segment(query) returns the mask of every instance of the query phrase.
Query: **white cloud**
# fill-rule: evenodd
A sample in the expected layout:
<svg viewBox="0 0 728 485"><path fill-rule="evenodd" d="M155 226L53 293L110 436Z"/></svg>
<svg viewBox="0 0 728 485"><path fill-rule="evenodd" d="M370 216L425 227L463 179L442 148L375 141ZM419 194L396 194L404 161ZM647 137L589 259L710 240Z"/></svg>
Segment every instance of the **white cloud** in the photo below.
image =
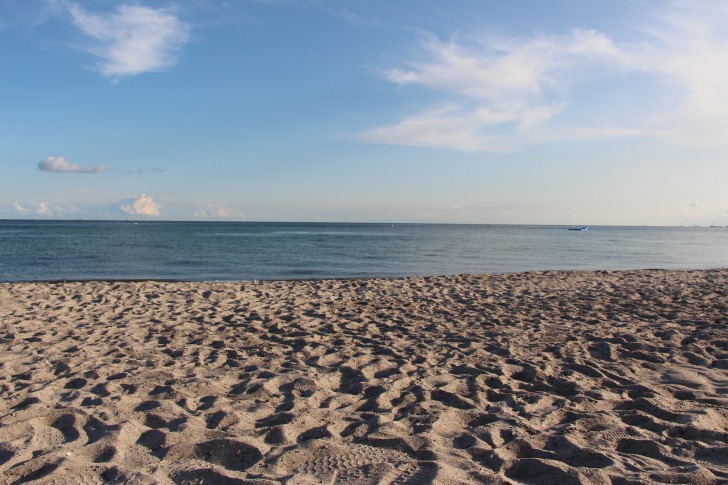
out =
<svg viewBox="0 0 728 485"><path fill-rule="evenodd" d="M119 5L112 14L95 14L87 11L77 4L71 3L68 8L74 23L92 42L85 49L102 60L98 67L99 72L105 76L116 78L152 71L161 71L174 65L177 61L177 53L190 39L190 27L182 22L169 10L152 8L130 4Z"/></svg>
<svg viewBox="0 0 728 485"><path fill-rule="evenodd" d="M37 207L36 212L39 215L45 216L49 216L53 215L53 213L49 206L44 202L40 202Z"/></svg>
<svg viewBox="0 0 728 485"><path fill-rule="evenodd" d="M444 42L429 36L423 44L423 49L430 58L428 62L410 63L410 69L394 69L385 73L386 79L399 84L417 84L450 93L455 93L472 98L501 102L522 101L524 97L540 95L548 86L559 82L566 69L581 59L601 59L620 61L621 57L619 50L609 38L596 31L576 30L567 36L537 36L526 39L495 37L474 40L469 43Z"/></svg>
<svg viewBox="0 0 728 485"><path fill-rule="evenodd" d="M107 167L103 165L83 167L79 165L71 163L63 157L49 156L45 160L38 162L38 168L43 171L52 172L79 173L100 173L106 171Z"/></svg>
<svg viewBox="0 0 728 485"><path fill-rule="evenodd" d="M18 214L23 215L30 213L30 209L20 204L17 201L13 203L14 210L15 209Z"/></svg>
<svg viewBox="0 0 728 485"><path fill-rule="evenodd" d="M77 208L73 206L52 206L46 202L42 201L37 203L25 204L21 204L17 201L13 203L14 210L20 215L28 215L32 213L37 215L46 217L57 216L66 213L78 212Z"/></svg>
<svg viewBox="0 0 728 485"><path fill-rule="evenodd" d="M621 65L627 61L614 42L602 33L589 30L576 30L565 36L549 36L541 35L526 39L491 37L473 40L469 43L444 42L429 36L422 45L429 61L410 63L408 69L393 69L385 73L385 79L401 85L419 85L442 92L449 100L449 106L410 116L395 124L371 129L359 135L360 140L377 143L437 147L467 150L509 150L515 134L525 140L528 131L543 125L563 111L569 103L559 95L572 69L581 63L603 62ZM504 136L500 127L507 125L510 135Z"/></svg>
<svg viewBox="0 0 728 485"><path fill-rule="evenodd" d="M650 27L631 32L628 42L598 31L578 29L566 35L539 34L528 37L482 36L444 41L429 35L421 44L421 59L383 72L384 79L402 86L419 86L439 93L448 109L426 108L420 114L410 114L397 122L365 131L357 137L366 142L473 150L499 151L530 143L646 136L658 136L670 141L706 146L727 142L728 122L728 32L728 4L715 2L671 2L639 23ZM653 103L635 108L623 99L639 101L645 96L658 96ZM582 84L600 85L601 92L580 95ZM610 98L626 104L605 107ZM581 122L582 116L591 110L590 122Z"/></svg>
<svg viewBox="0 0 728 485"><path fill-rule="evenodd" d="M503 151L511 149L507 139L489 131L492 127L511 123L517 131L527 129L554 116L564 109L564 105L538 106L480 106L464 109L454 105L453 105L409 117L395 125L380 127L362 133L357 137L363 141L375 143L446 148L475 151L480 150Z"/></svg>
<svg viewBox="0 0 728 485"><path fill-rule="evenodd" d="M230 219L245 220L245 215L240 210L212 204L206 204L198 207L193 213L193 217L208 219Z"/></svg>
<svg viewBox="0 0 728 485"><path fill-rule="evenodd" d="M143 194L142 195L121 201L120 209L128 214L133 215L155 216L160 214L160 205L151 198L153 197Z"/></svg>
<svg viewBox="0 0 728 485"><path fill-rule="evenodd" d="M679 2L676 8L664 14L659 25L652 28L648 31L653 46L641 56L646 69L661 76L664 82L674 84L682 89L682 97L679 108L674 112L662 113L660 123L670 131L670 136L675 140L694 145L713 145L725 143L728 130L728 33L725 27L728 23L728 5L724 2Z"/></svg>

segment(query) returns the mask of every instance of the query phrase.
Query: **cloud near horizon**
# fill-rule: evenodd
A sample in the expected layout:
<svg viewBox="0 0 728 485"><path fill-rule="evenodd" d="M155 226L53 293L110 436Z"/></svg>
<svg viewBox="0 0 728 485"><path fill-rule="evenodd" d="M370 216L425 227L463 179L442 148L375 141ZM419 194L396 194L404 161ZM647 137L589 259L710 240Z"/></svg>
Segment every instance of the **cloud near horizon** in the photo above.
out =
<svg viewBox="0 0 728 485"><path fill-rule="evenodd" d="M211 204L198 206L193 213L193 217L197 218L212 219L228 219L245 220L245 214L239 210L219 205Z"/></svg>
<svg viewBox="0 0 728 485"><path fill-rule="evenodd" d="M662 13L645 20L646 28L634 32L627 43L597 30L576 29L565 35L535 34L529 37L483 36L457 37L444 41L432 35L425 35L419 44L421 60L404 62L402 67L381 71L385 80L403 87L418 86L439 94L441 102L391 124L366 130L356 137L362 142L485 151L508 151L525 144L559 141L655 136L691 145L706 146L724 143L728 125L728 32L723 27L728 21L728 7L705 2L685 3L672 2ZM639 102L639 93L630 85L630 78L650 83L652 93L660 93L664 98L650 106L639 107L617 118L601 114L599 103L611 96L631 95ZM602 92L595 96L579 96L582 85L601 82ZM588 125L574 120L589 110L597 114Z"/></svg>
<svg viewBox="0 0 728 485"><path fill-rule="evenodd" d="M47 216L51 216L53 213L51 209L48 205L48 204L44 202L40 202L38 205L36 212L38 215Z"/></svg>
<svg viewBox="0 0 728 485"><path fill-rule="evenodd" d="M77 164L70 163L68 160L61 156L48 156L45 160L38 162L38 168L42 171L46 172L69 173L86 173L90 174L97 173L103 173L109 168L105 165L91 166L84 167Z"/></svg>
<svg viewBox="0 0 728 485"><path fill-rule="evenodd" d="M143 194L142 195L123 200L119 208L124 212L130 215L155 216L160 215L160 205L150 196Z"/></svg>
<svg viewBox="0 0 728 485"><path fill-rule="evenodd" d="M13 203L13 207L18 214L23 215L30 213L30 209L22 205L16 201Z"/></svg>
<svg viewBox="0 0 728 485"><path fill-rule="evenodd" d="M13 204L13 209L20 215L29 215L34 214L39 216L50 217L64 214L77 212L78 208L71 206L52 206L46 202L42 201L37 203L26 204L22 204L16 201Z"/></svg>
<svg viewBox="0 0 728 485"><path fill-rule="evenodd" d="M115 78L165 70L176 64L178 51L190 40L190 26L180 21L169 9L158 9L132 4L120 4L113 13L97 14L89 12L75 2L68 5L73 23L90 41L84 49L100 59L98 70L103 76Z"/></svg>

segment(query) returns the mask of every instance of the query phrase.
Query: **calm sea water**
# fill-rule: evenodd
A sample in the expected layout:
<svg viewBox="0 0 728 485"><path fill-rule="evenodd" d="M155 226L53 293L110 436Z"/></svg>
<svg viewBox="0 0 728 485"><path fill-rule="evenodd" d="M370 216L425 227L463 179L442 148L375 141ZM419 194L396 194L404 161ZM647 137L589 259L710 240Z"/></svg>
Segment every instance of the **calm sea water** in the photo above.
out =
<svg viewBox="0 0 728 485"><path fill-rule="evenodd" d="M569 231L563 226L381 224L152 222L0 221L0 281L120 279L229 280L374 277L383 276L436 275L464 273L502 273L539 270L627 269L656 268L693 269L728 267L728 228L591 227L589 231Z"/></svg>

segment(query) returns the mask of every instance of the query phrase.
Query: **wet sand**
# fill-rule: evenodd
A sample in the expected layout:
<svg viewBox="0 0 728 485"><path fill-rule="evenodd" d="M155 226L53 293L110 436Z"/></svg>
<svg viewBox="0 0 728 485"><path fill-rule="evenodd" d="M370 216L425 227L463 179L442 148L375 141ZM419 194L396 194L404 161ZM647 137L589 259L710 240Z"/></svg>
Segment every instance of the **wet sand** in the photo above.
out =
<svg viewBox="0 0 728 485"><path fill-rule="evenodd" d="M559 272L390 279L241 283L114 282L0 284L0 479L12 483L279 483L562 483L728 483L728 270L694 271L647 270L616 272Z"/></svg>

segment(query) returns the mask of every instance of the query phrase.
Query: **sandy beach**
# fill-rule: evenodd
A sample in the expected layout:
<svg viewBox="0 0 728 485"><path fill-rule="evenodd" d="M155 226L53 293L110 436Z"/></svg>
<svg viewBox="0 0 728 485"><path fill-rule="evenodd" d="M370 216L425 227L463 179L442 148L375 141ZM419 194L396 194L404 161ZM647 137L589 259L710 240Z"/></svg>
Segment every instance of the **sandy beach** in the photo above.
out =
<svg viewBox="0 0 728 485"><path fill-rule="evenodd" d="M0 478L6 483L221 483L225 484L584 483L728 483L728 270L688 271L645 270L616 272L557 272L388 279L223 283L148 282L0 283Z"/></svg>

